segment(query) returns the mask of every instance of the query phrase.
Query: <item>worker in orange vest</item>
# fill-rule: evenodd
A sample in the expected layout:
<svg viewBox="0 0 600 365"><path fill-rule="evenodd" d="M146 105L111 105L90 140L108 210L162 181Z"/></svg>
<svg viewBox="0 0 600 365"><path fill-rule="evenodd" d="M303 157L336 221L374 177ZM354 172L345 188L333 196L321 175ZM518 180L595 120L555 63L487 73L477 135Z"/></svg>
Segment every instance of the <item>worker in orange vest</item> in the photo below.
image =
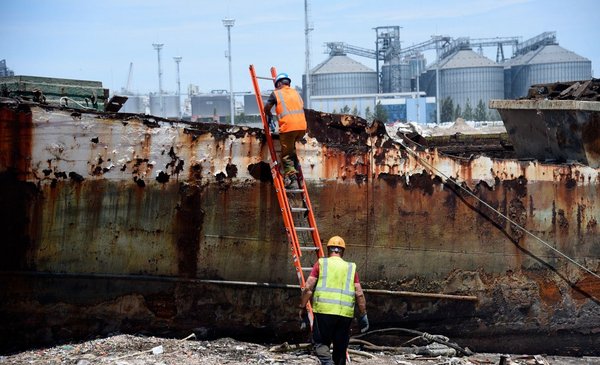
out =
<svg viewBox="0 0 600 365"><path fill-rule="evenodd" d="M296 90L290 87L291 80L286 73L280 73L275 79L274 83L276 89L270 95L264 108L265 113L271 122L273 116L271 110L273 106L276 106L276 113L278 118L279 128L279 135L281 147L281 158L284 170L284 182L286 188L290 188L297 179L297 171L295 167L297 161L296 149L295 145L304 135L307 128L307 124L304 112L303 101L301 97Z"/></svg>

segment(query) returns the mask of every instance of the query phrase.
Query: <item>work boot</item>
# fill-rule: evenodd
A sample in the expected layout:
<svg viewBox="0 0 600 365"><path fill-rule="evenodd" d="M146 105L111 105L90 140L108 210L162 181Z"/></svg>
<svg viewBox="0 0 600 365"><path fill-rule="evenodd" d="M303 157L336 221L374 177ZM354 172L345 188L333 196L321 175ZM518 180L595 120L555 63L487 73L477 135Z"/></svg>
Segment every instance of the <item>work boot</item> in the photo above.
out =
<svg viewBox="0 0 600 365"><path fill-rule="evenodd" d="M296 173L289 173L284 176L284 185L286 189L291 189L294 187L294 183L297 182L297 178Z"/></svg>

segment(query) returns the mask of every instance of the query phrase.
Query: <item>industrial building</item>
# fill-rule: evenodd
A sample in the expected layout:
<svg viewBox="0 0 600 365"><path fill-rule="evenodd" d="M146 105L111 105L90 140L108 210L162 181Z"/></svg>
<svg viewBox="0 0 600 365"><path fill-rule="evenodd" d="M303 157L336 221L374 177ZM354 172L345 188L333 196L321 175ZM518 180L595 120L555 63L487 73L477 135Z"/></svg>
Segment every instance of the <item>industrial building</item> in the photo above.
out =
<svg viewBox="0 0 600 365"><path fill-rule="evenodd" d="M256 116L260 115L257 102L255 95L251 93L243 94L243 99L244 103L243 108L244 114L249 116L256 115ZM262 98L263 104L265 104L271 92L268 91L263 93Z"/></svg>
<svg viewBox="0 0 600 365"><path fill-rule="evenodd" d="M590 79L592 75L592 68L591 61L559 46L557 41L555 32L545 32L517 46L515 57L504 63L504 82L505 98L514 99L526 96L530 85L546 83L573 81Z"/></svg>
<svg viewBox="0 0 600 365"><path fill-rule="evenodd" d="M453 117L466 109L475 109L479 104L488 118L497 118L496 112L488 108L489 99L515 99L525 96L530 85L535 84L589 79L592 75L591 61L559 46L555 32L546 32L523 42L520 37L473 38L465 37L456 38L438 35L417 44L401 48L399 25L375 27L376 35L375 50L367 49L340 42L326 42L328 57L310 70L310 85L306 85L307 76L303 75L302 85L305 99L312 109L326 112L355 114L365 118L373 117L376 107L384 111L389 122L400 121L441 122L442 103L449 100L455 109ZM209 93L196 92L188 92L187 111L193 121L229 122L231 110L231 93L227 90L214 90ZM144 113L148 109L151 114L171 118L181 117L180 97L163 93L159 78L159 92L148 97L131 95L122 112ZM254 95L239 92L232 95L242 97L244 105L233 103L237 115L242 116L238 123L255 122L260 113ZM497 53L495 62L483 55L483 47L497 47ZM375 60L375 69L349 57L350 54ZM429 64L423 53L435 50L435 59ZM504 46L513 46L511 56L508 60L504 54ZM0 64L0 71L9 72L3 60ZM155 45L160 61L160 45ZM270 92L262 96L265 102ZM180 58L175 57L178 67ZM310 100L306 100L308 89Z"/></svg>
<svg viewBox="0 0 600 365"><path fill-rule="evenodd" d="M377 50L373 51L351 46L341 42L331 42L326 44L329 52L329 57L311 70L311 107L316 110L328 112L353 114L366 118L371 118L374 114L377 107L381 108L390 121L407 121L408 116L416 118L422 122L435 121L435 101L424 99L425 94L417 93L412 86L412 80L421 66L424 70L425 59L420 55L412 55L405 60L400 60L399 45L399 27L377 27L378 33ZM374 70L347 56L348 52L370 58L378 59L378 54L384 55L385 62L381 68L383 89L378 82L379 66ZM427 118L432 114L425 111L429 101L429 110L433 109L433 119ZM421 109L421 113L411 111Z"/></svg>
<svg viewBox="0 0 600 365"><path fill-rule="evenodd" d="M435 97L425 97L425 93L421 92L418 98L415 93L410 93L412 97L393 98L379 98L377 102L381 105L389 122L398 121L404 122L429 123L435 123L436 119L436 106ZM384 96L389 94L380 94Z"/></svg>
<svg viewBox="0 0 600 365"><path fill-rule="evenodd" d="M150 94L149 99L150 113L153 115L161 116L165 118L178 118L180 115L180 97L177 95L168 95Z"/></svg>
<svg viewBox="0 0 600 365"><path fill-rule="evenodd" d="M226 90L213 90L211 93L201 94L191 96L192 121L211 121L224 122L230 113L230 97Z"/></svg>
<svg viewBox="0 0 600 365"><path fill-rule="evenodd" d="M435 123L436 117L436 105L434 97L426 97L425 93L408 92L406 93L380 93L345 95L329 95L315 96L311 97L312 108L316 110L334 113L353 114L368 119L374 118L378 108L381 108L385 117L389 122L400 121L412 121L422 123Z"/></svg>
<svg viewBox="0 0 600 365"><path fill-rule="evenodd" d="M438 122L442 100L449 99L458 110L464 110L468 104L472 109L481 101L485 107L485 112L495 117L495 112L488 109L488 102L493 99L518 98L525 96L530 85L539 83L562 82L590 79L592 75L591 61L559 46L555 32L545 32L522 43L519 37L476 39L464 37L454 39L446 36L434 36L429 40L401 49L399 37L399 27L376 27L376 49L372 50L358 47L341 42L326 42L329 53L328 59L311 70L311 108L328 112L338 112L346 106L364 116L366 107L371 109L378 99L388 99L380 104L385 106L390 121L395 121L394 117L404 116L401 105L410 105L411 101L396 102L397 95L391 98L383 95L425 91L428 98L437 98L435 107L429 107L426 116L434 108ZM352 54L376 60L376 71L350 58L346 54ZM495 62L483 55L483 47L497 47L497 54ZM422 52L434 50L439 57L426 68L427 62ZM507 60L504 55L504 48L507 44L513 47L512 57ZM377 98L365 94L384 94ZM409 112L405 118L412 119ZM439 83L435 78L439 74Z"/></svg>
<svg viewBox="0 0 600 365"><path fill-rule="evenodd" d="M0 77L7 77L14 76L14 72L7 67L5 58L4 60L3 58L1 61L0 59Z"/></svg>

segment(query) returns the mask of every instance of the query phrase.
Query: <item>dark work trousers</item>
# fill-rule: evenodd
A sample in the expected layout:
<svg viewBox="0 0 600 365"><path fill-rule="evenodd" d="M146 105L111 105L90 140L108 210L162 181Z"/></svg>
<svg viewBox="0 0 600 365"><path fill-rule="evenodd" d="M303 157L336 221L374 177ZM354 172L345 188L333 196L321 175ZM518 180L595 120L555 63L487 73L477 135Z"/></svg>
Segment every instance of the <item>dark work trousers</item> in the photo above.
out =
<svg viewBox="0 0 600 365"><path fill-rule="evenodd" d="M334 315L315 313L315 319L313 325L313 339L315 352L322 365L346 365L346 354L350 336L350 327L352 318ZM330 345L333 344L333 357L330 353Z"/></svg>
<svg viewBox="0 0 600 365"><path fill-rule="evenodd" d="M297 159L296 148L295 146L296 142L302 139L306 132L305 130L300 130L298 131L292 131L281 133L279 135L281 147L281 158L284 169L284 175L288 175L290 174L297 173L295 166Z"/></svg>

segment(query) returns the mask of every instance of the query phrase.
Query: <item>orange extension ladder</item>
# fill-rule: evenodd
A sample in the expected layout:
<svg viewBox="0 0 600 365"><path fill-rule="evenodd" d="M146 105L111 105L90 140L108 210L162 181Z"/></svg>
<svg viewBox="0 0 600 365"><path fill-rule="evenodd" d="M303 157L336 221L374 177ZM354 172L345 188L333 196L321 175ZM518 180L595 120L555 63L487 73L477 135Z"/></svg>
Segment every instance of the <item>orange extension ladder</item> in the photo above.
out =
<svg viewBox="0 0 600 365"><path fill-rule="evenodd" d="M286 233L291 249L293 262L300 286L304 288L306 284L304 271L310 272L316 259L324 256L322 245L305 182L300 165L296 163L296 168L298 172L298 187L293 189L285 189L282 172L278 161L273 139L265 112L260 90L258 83L258 79L274 80L276 76L276 69L271 67L271 77L258 77L252 64L249 68L258 106L261 116L271 159L270 167L278 200L283 218ZM317 258L313 258L309 265L303 266L301 262L302 252L314 252ZM307 308L309 323L312 330L314 318L310 301Z"/></svg>

